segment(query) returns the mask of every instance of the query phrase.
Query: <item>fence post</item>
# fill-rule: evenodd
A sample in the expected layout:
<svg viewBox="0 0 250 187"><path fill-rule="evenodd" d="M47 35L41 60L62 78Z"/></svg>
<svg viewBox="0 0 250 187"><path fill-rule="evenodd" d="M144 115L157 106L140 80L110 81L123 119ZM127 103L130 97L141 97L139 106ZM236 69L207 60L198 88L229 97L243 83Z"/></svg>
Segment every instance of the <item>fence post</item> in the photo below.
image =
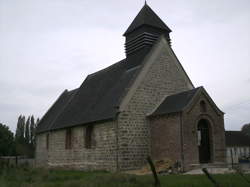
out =
<svg viewBox="0 0 250 187"><path fill-rule="evenodd" d="M234 148L230 148L231 158L232 170L234 167L234 163L233 157L233 153L232 149Z"/></svg>
<svg viewBox="0 0 250 187"><path fill-rule="evenodd" d="M7 168L9 168L10 162L10 158L7 158Z"/></svg>
<svg viewBox="0 0 250 187"><path fill-rule="evenodd" d="M220 187L220 186L216 181L209 173L206 168L202 168L202 170L206 175L210 181L214 184L215 187Z"/></svg>
<svg viewBox="0 0 250 187"><path fill-rule="evenodd" d="M18 167L18 156L15 156L15 159L16 167Z"/></svg>
<svg viewBox="0 0 250 187"><path fill-rule="evenodd" d="M149 164L154 177L155 183L155 187L160 187L161 185L160 186L160 181L159 180L156 172L155 167L149 155L147 158L147 160Z"/></svg>

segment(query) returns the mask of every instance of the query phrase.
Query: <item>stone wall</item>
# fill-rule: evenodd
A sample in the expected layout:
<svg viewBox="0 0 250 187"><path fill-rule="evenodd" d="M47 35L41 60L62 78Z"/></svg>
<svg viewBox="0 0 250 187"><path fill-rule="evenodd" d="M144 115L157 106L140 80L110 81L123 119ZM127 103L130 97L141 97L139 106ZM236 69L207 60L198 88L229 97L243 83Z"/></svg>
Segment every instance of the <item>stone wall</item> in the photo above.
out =
<svg viewBox="0 0 250 187"><path fill-rule="evenodd" d="M181 161L181 139L180 134L181 136L180 125L180 114L176 113L178 114L175 114L160 116L153 117L150 121L151 135L151 153L152 159L156 160L169 159L174 163L177 159L180 163Z"/></svg>
<svg viewBox="0 0 250 187"><path fill-rule="evenodd" d="M118 117L119 131L119 170L126 170L137 169L146 164L146 158L150 153L151 141L149 123L146 119L147 114L151 113L160 103L167 96L193 88L186 75L181 68L165 40L161 40L153 49L152 53L145 63L144 66L136 80L130 89L130 93L126 96L130 99L125 98L125 101L128 100L125 106L121 110L121 112Z"/></svg>
<svg viewBox="0 0 250 187"><path fill-rule="evenodd" d="M93 124L93 131L91 144L91 148L85 148L85 136L86 126L71 127L72 138L71 149L65 149L66 129L54 131L49 132L49 150L46 149L46 133L40 134L37 137L36 163L40 166L40 163L47 163L49 167L60 168L60 167L65 168L77 169L86 170L108 170L112 171L116 170L117 165L117 146L116 127L116 123L113 121L97 124Z"/></svg>
<svg viewBox="0 0 250 187"><path fill-rule="evenodd" d="M184 145L183 143L184 155L184 164L186 171L199 163L199 155L198 142L197 129L198 123L200 119L204 119L208 121L210 125L210 143L211 159L211 163L225 163L225 155L226 151L225 146L225 137L224 122L224 118L223 114L216 110L215 106L211 104L205 95L201 93L200 97L197 97L193 104L187 111L183 113L182 119L183 123L183 139ZM200 109L200 102L203 101L206 103L206 112L202 112Z"/></svg>
<svg viewBox="0 0 250 187"><path fill-rule="evenodd" d="M48 153L46 147L46 134L44 133L42 134L40 134L36 136L36 151L35 158L36 156L35 162L37 167L47 167L48 161Z"/></svg>

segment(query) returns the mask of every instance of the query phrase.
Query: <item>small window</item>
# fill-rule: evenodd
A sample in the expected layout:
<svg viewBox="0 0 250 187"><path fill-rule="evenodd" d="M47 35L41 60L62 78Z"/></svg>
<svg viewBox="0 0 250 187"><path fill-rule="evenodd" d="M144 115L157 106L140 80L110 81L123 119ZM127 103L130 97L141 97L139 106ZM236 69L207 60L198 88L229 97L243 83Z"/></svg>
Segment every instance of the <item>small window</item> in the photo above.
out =
<svg viewBox="0 0 250 187"><path fill-rule="evenodd" d="M49 147L49 134L47 134L46 137L46 148L48 151Z"/></svg>
<svg viewBox="0 0 250 187"><path fill-rule="evenodd" d="M207 110L205 101L201 101L200 104L200 111L202 112L206 112Z"/></svg>
<svg viewBox="0 0 250 187"><path fill-rule="evenodd" d="M93 126L88 126L86 127L85 138L85 148L90 149L92 144L92 140Z"/></svg>
<svg viewBox="0 0 250 187"><path fill-rule="evenodd" d="M71 129L67 129L66 132L66 138L65 145L65 149L71 149L72 144L71 140L72 142L72 133Z"/></svg>

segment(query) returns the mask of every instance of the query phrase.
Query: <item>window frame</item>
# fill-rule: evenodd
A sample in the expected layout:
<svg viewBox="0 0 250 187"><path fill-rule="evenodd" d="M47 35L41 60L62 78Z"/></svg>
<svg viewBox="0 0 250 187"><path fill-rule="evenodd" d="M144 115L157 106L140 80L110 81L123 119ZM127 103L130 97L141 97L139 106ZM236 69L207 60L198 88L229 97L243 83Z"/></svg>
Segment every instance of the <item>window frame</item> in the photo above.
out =
<svg viewBox="0 0 250 187"><path fill-rule="evenodd" d="M92 138L93 134L93 126L92 125L88 125L87 127L86 125L85 132L85 148L87 149L91 149L92 147L93 139L92 141L93 136Z"/></svg>
<svg viewBox="0 0 250 187"><path fill-rule="evenodd" d="M70 128L68 129L66 129L65 142L65 149L72 149L72 129Z"/></svg>

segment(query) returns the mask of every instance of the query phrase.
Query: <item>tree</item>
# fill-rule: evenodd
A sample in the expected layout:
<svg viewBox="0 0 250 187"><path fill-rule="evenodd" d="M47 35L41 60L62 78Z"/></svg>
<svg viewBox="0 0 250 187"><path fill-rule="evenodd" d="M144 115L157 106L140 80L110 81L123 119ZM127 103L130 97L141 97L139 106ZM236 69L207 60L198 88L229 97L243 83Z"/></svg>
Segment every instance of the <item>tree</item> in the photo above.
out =
<svg viewBox="0 0 250 187"><path fill-rule="evenodd" d="M30 142L33 147L35 144L35 128L36 130L34 117L32 114L30 122Z"/></svg>
<svg viewBox="0 0 250 187"><path fill-rule="evenodd" d="M17 126L16 130L15 141L15 146L16 154L19 155L25 155L31 157L35 156L34 155L35 149L35 136L36 126L39 121L39 118L38 118L36 123L35 124L35 119L33 115L32 116L28 116L27 120L25 120L25 116L21 115L18 118Z"/></svg>
<svg viewBox="0 0 250 187"><path fill-rule="evenodd" d="M25 123L25 138L24 136L25 140L25 143L28 144L31 142L30 139L30 117L28 117L27 121Z"/></svg>
<svg viewBox="0 0 250 187"><path fill-rule="evenodd" d="M22 137L21 130L22 116L21 114L18 118L17 126L15 135L15 139L20 139Z"/></svg>
<svg viewBox="0 0 250 187"><path fill-rule="evenodd" d="M35 147L36 144L36 136L35 138L36 130L37 126L40 121L40 119L38 117L35 124L34 133L34 139L33 137L34 143L33 141Z"/></svg>
<svg viewBox="0 0 250 187"><path fill-rule="evenodd" d="M20 139L21 142L24 143L25 137L24 138L25 134L24 136L25 130L25 116L22 116L21 122L20 129L21 134Z"/></svg>
<svg viewBox="0 0 250 187"><path fill-rule="evenodd" d="M38 119L37 117L36 125L37 127L37 125L40 121L39 117Z"/></svg>
<svg viewBox="0 0 250 187"><path fill-rule="evenodd" d="M248 124L246 124L242 126L241 131L245 134L249 136L250 136L250 123Z"/></svg>
<svg viewBox="0 0 250 187"><path fill-rule="evenodd" d="M13 133L9 130L9 127L0 123L0 156L8 156L13 155L14 151L14 137Z"/></svg>

